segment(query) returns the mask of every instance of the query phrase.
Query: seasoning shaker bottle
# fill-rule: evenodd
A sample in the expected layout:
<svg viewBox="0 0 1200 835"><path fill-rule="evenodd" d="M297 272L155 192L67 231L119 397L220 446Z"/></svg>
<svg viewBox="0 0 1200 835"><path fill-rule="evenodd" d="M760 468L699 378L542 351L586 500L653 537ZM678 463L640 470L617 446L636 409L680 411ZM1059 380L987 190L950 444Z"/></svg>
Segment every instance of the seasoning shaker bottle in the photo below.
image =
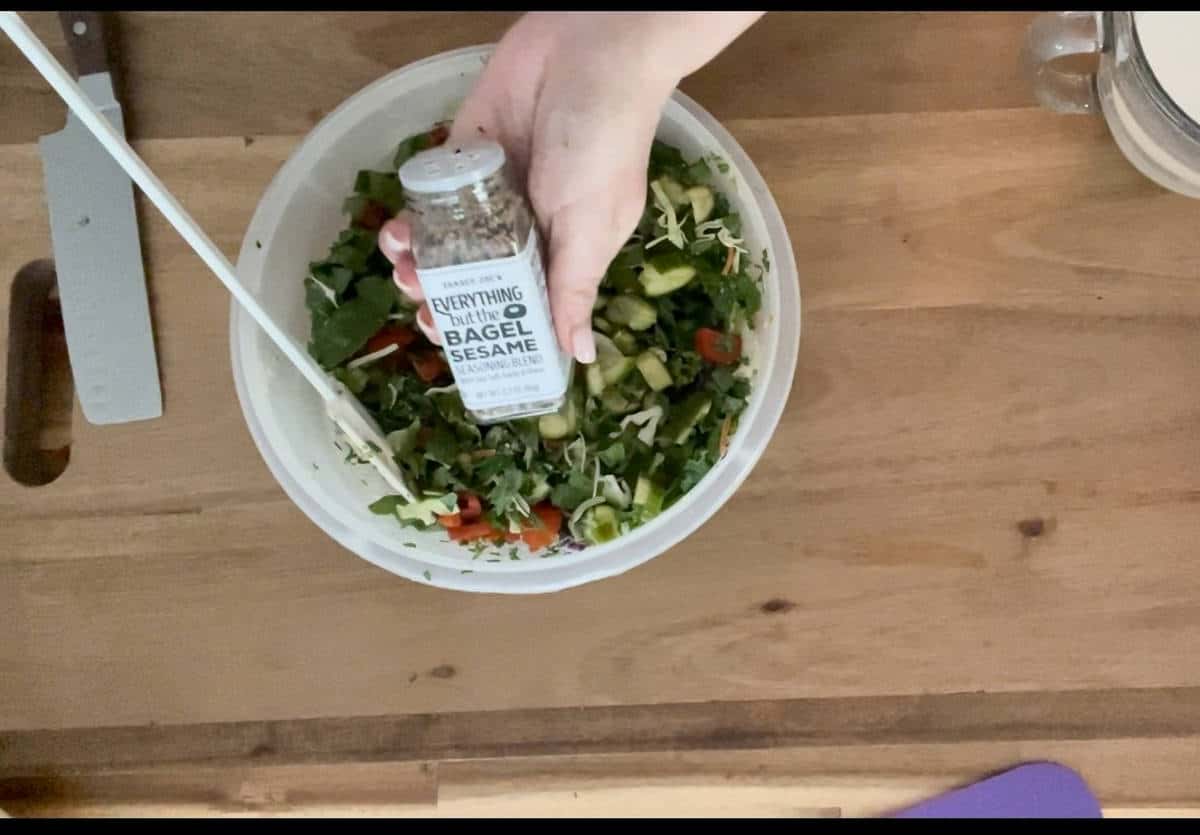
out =
<svg viewBox="0 0 1200 835"><path fill-rule="evenodd" d="M564 403L574 367L573 357L559 347L553 329L539 236L531 207L513 177L502 146L492 141L476 140L457 145L445 144L410 157L398 171L412 219L412 249L417 275L465 408L478 423L493 423L557 412Z"/></svg>

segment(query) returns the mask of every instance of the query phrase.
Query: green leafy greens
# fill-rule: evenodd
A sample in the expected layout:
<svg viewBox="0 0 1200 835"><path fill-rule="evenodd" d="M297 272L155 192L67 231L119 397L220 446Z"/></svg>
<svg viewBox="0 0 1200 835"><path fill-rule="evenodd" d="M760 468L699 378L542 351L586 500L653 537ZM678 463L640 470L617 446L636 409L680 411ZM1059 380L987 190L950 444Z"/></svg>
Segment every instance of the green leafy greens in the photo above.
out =
<svg viewBox="0 0 1200 835"><path fill-rule="evenodd" d="M741 220L713 183L714 169L724 174L729 168L718 156L689 160L676 148L656 140L647 163L647 202L635 233L613 261L602 282L595 314L596 328L615 346L602 368L579 367L569 398L575 410L566 436L540 431L537 418L483 427L471 419L451 378L423 379L411 357L439 352L412 327L415 309L393 286L390 265L376 246L378 226L405 207L396 169L409 157L445 139L443 126L401 141L390 171L361 170L343 207L351 222L331 245L327 257L310 265L303 296L311 317L310 354L354 392L385 429L394 459L426 497L408 505L397 496L384 496L370 506L372 512L422 530L459 516L463 495L477 498L480 518L472 524L497 533L470 544L478 557L508 532L534 530L542 524L537 507L556 508L574 536L587 543L622 534L660 513L699 484L723 455L750 396L751 382L740 354L740 335L749 331L762 307L761 277L768 264L765 250L759 265L752 264L741 236ZM368 348L398 331L408 336L378 357ZM508 559L520 558L517 546L506 546ZM559 553L556 546L541 551L544 557Z"/></svg>

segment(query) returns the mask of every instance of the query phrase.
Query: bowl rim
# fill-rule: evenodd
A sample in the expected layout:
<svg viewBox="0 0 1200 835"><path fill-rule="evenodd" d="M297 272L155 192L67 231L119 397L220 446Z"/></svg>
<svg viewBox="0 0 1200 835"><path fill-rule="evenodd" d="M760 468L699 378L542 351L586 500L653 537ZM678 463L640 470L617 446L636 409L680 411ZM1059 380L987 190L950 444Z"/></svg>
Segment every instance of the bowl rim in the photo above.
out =
<svg viewBox="0 0 1200 835"><path fill-rule="evenodd" d="M258 417L243 363L244 340L254 337L254 325L233 299L230 303L230 349L235 386L242 412L255 444L273 476L294 504L329 536L356 555L389 572L423 584L461 591L522 594L558 591L621 574L667 552L694 533L729 501L758 463L773 438L792 386L797 366L802 317L797 266L791 242L774 198L750 157L722 125L692 99L676 89L671 98L711 136L751 193L775 257L771 268L781 309L772 314L789 319L788 309L795 311L795 327L775 327L772 343L763 345L764 364L758 371L749 420L743 420L728 453L696 487L697 498L707 490L706 513L685 514L691 503L683 502L650 523L609 544L552 560L530 559L472 570L468 562L450 567L382 546L375 538L360 534L330 511L300 483L273 448ZM423 67L475 57L484 62L495 45L481 45L442 52L393 70L350 96L313 127L297 145L262 194L244 236L238 263L240 273L262 235L261 228L273 224L284 205L280 195L293 181L292 174L322 133L385 87ZM626 547L636 535L638 548Z"/></svg>

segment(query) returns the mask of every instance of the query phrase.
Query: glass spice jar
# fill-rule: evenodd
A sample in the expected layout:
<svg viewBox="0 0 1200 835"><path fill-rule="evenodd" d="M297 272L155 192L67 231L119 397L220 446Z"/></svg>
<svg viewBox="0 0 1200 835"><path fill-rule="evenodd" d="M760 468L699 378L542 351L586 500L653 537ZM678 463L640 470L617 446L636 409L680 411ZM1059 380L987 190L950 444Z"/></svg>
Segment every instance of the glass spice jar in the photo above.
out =
<svg viewBox="0 0 1200 835"><path fill-rule="evenodd" d="M443 145L414 155L398 170L407 206L412 214L412 249L417 275L465 408L478 423L492 423L557 412L564 403L573 370L573 358L559 347L553 329L539 237L532 210L512 175L502 147L493 141L479 140L457 145Z"/></svg>

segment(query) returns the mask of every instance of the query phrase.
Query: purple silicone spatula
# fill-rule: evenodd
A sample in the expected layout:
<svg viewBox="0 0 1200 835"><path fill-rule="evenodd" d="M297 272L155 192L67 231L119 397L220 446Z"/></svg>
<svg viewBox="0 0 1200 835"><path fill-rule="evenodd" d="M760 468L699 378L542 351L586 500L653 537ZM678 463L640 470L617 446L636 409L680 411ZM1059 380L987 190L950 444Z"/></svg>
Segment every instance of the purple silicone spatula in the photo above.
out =
<svg viewBox="0 0 1200 835"><path fill-rule="evenodd" d="M1020 766L964 788L958 789L905 810L893 816L899 818L1048 818L1052 819L1103 818L1099 802L1079 775L1073 770L1054 763L1035 763Z"/></svg>

